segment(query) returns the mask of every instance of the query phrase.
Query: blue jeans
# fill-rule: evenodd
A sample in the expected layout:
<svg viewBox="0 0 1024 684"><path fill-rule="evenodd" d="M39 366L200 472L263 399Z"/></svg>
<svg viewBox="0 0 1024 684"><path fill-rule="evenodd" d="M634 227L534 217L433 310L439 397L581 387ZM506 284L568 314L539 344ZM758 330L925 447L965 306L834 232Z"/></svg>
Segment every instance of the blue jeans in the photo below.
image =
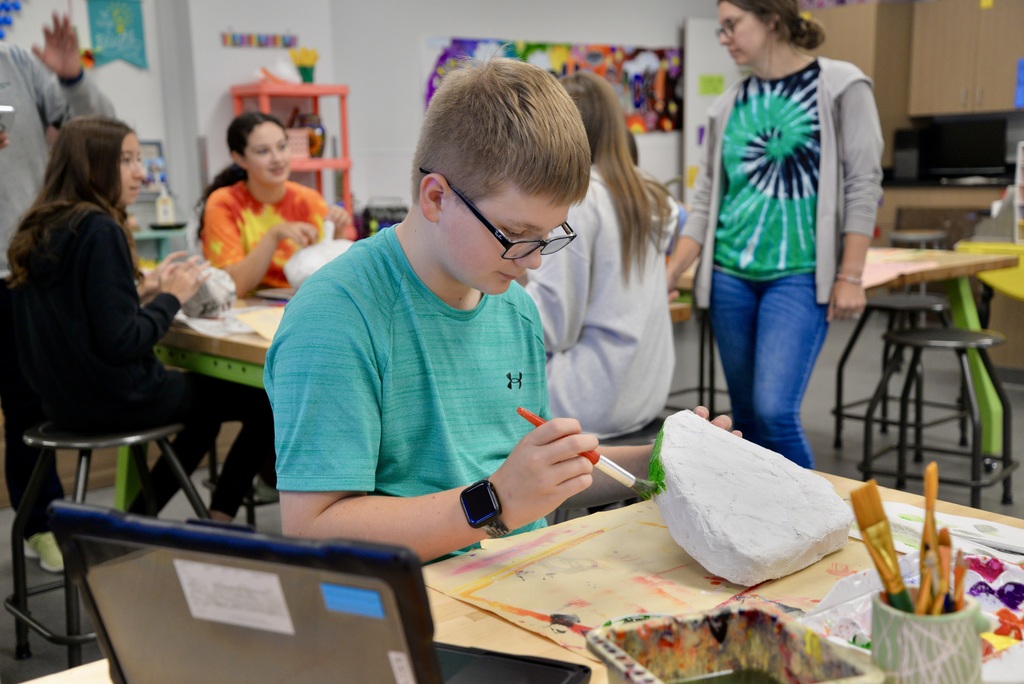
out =
<svg viewBox="0 0 1024 684"><path fill-rule="evenodd" d="M765 282L750 281L715 270L713 274L709 314L727 382L733 414L734 429L740 429L746 439L779 453L801 466L814 468L814 458L800 421L800 408L809 379L827 332L827 305L816 304L815 274L788 276Z"/></svg>

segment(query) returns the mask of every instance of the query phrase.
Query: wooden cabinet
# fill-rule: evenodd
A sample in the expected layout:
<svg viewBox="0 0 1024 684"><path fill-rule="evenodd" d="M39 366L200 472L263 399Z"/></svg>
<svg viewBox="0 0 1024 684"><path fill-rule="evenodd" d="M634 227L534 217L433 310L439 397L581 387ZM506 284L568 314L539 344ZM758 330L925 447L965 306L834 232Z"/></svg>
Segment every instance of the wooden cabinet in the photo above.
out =
<svg viewBox="0 0 1024 684"><path fill-rule="evenodd" d="M911 123L907 113L907 89L910 66L910 40L913 6L907 3L877 3L871 2L811 10L811 16L821 24L825 31L825 41L813 54L854 63L873 81L875 97L885 144L882 161L883 167L892 167L895 129L909 127Z"/></svg>
<svg viewBox="0 0 1024 684"><path fill-rule="evenodd" d="M1019 36L1024 23L1024 0L935 0L914 4L908 113L913 116L1009 111L1013 109L1019 59L1024 59L1024 43Z"/></svg>
<svg viewBox="0 0 1024 684"><path fill-rule="evenodd" d="M340 157L313 157L293 158L291 164L292 171L315 171L316 189L323 194L323 171L335 171L341 174L341 199L349 209L353 209L349 175L351 167L349 154L346 100L349 88L344 85L335 85L300 83L278 83L267 81L232 86L230 90L236 116L244 111L246 98L256 99L258 111L271 113L273 99L305 100L310 103L310 112L320 115L320 99L326 97L339 97L339 119L337 131L340 141Z"/></svg>

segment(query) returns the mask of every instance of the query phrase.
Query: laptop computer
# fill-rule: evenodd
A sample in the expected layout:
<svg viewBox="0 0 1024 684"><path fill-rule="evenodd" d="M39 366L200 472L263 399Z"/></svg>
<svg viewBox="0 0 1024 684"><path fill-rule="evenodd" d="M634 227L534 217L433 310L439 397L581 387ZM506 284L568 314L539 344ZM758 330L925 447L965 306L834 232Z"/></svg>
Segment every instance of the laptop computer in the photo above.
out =
<svg viewBox="0 0 1024 684"><path fill-rule="evenodd" d="M115 682L317 682L340 681L409 684L461 683L585 684L591 679L589 666L434 643L432 619L419 560L408 548L343 540L313 541L262 534L243 527L163 520L58 500L50 506L51 527L60 543L69 575L78 585Z"/></svg>

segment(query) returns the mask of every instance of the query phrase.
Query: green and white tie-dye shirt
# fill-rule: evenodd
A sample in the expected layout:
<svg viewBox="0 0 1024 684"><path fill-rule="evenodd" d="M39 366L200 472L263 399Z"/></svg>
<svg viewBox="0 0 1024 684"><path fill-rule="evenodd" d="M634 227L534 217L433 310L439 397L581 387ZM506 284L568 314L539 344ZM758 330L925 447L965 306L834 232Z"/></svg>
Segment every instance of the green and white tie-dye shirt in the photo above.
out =
<svg viewBox="0 0 1024 684"><path fill-rule="evenodd" d="M816 60L800 71L777 80L762 80L752 75L740 89L724 134L722 150L726 180L716 235L714 260L717 267L728 273L754 280L766 280L815 270L815 228L820 152L820 133L818 100L819 64Z"/></svg>

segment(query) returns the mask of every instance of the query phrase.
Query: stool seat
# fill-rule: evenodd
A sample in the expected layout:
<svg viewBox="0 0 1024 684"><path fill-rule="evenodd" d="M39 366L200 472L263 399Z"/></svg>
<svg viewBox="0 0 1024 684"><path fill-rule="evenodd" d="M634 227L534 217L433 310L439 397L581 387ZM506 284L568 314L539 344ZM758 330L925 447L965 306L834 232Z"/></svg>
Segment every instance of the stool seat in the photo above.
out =
<svg viewBox="0 0 1024 684"><path fill-rule="evenodd" d="M38 448L87 449L113 448L148 443L162 438L166 438L183 430L184 426L180 424L171 424L140 430L133 430L122 432L99 432L92 434L87 432L66 430L55 425L51 420L25 431L22 438L26 445Z"/></svg>
<svg viewBox="0 0 1024 684"><path fill-rule="evenodd" d="M878 311L893 312L940 313L948 309L948 299L940 295L904 293L893 293L869 297L865 308Z"/></svg>
<svg viewBox="0 0 1024 684"><path fill-rule="evenodd" d="M1005 336L1000 333L992 331L974 331L955 328L917 328L888 331L883 335L883 339L890 344L926 349L985 349L1005 343Z"/></svg>
<svg viewBox="0 0 1024 684"><path fill-rule="evenodd" d="M932 231L926 230L899 230L890 233L890 241L892 245L933 246L938 249L946 239L946 232L937 230Z"/></svg>
<svg viewBox="0 0 1024 684"><path fill-rule="evenodd" d="M921 479L923 474L907 472L906 452L913 450L915 462L922 462L924 451L969 457L969 476L958 478L943 477L943 483L964 486L970 488L970 505L978 509L981 504L981 489L1002 482L1003 487L1002 504L1011 504L1013 499L1011 475L1020 465L1012 456L1011 420L1010 401L1002 387L988 353L988 348L1005 342L1005 335L988 330L974 331L945 327L890 330L883 335L884 341L895 349L865 413L864 452L860 468L866 480L878 474L896 475L896 489L903 489L908 478ZM911 391L922 373L921 358L924 350L952 350L957 356L964 398L963 406L971 427L970 449L965 451L937 445L925 445L923 439L925 425L921 419L922 392L919 388L915 397L917 419L912 427L909 420L909 403ZM1002 450L998 472L989 467L995 461L982 453L982 419L967 352L977 355L1002 406ZM899 358L905 348L912 353L900 398L899 436L896 444L875 452L872 445L872 426L875 410L885 397L887 383L899 364ZM879 469L872 462L892 451L897 453L896 471ZM907 437L911 426L914 433L912 441ZM985 470L995 471L986 476Z"/></svg>

